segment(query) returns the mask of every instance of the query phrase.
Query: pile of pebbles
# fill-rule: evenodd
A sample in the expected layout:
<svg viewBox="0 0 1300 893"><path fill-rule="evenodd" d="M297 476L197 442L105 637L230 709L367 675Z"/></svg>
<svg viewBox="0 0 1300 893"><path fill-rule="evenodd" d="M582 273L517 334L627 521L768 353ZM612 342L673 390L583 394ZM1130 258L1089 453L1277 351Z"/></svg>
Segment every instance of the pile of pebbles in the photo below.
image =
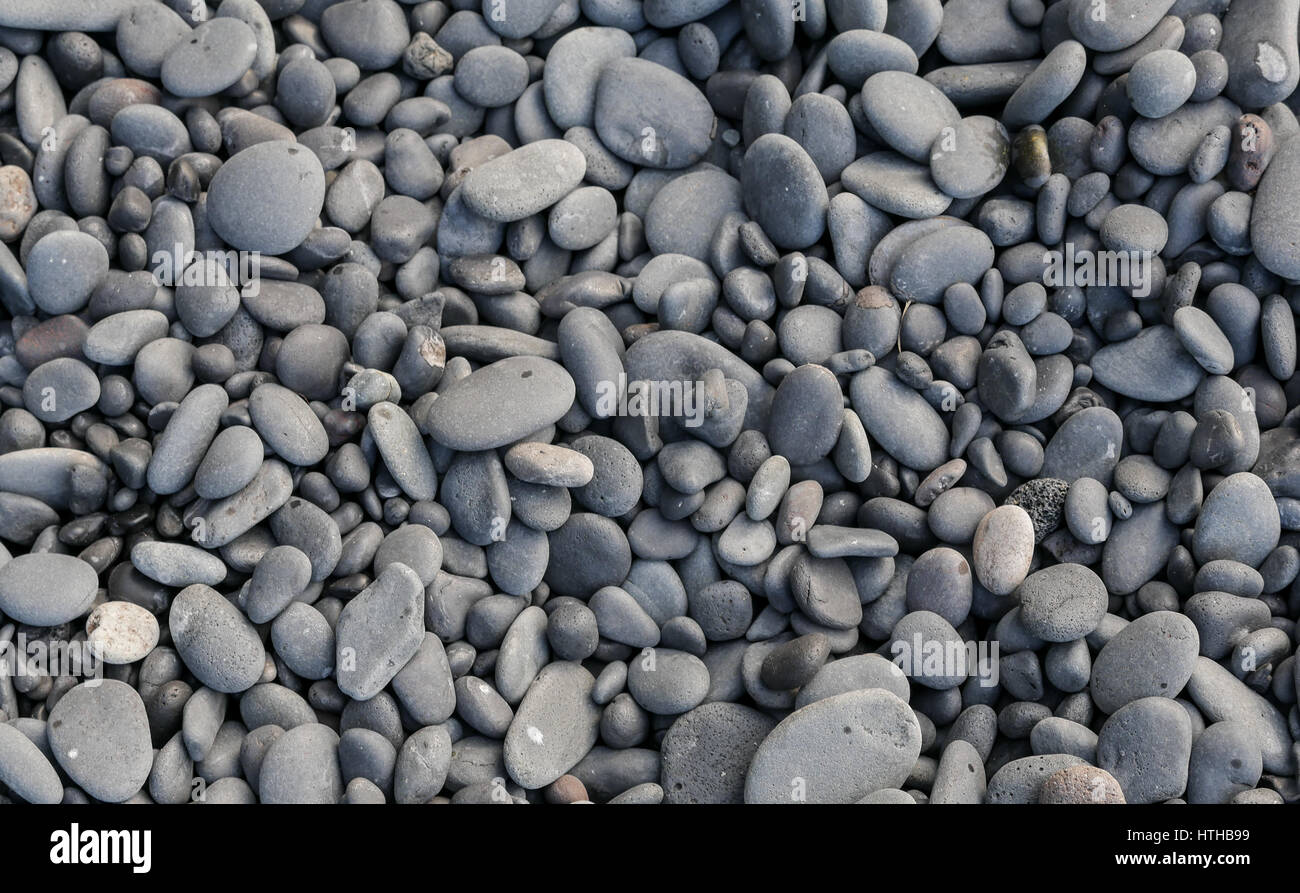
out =
<svg viewBox="0 0 1300 893"><path fill-rule="evenodd" d="M1296 622L1300 610L1300 377L1295 376L1300 231L1299 0L425 0L2 0L0 15L0 641L0 801L165 803L1279 802L1299 799Z"/></svg>

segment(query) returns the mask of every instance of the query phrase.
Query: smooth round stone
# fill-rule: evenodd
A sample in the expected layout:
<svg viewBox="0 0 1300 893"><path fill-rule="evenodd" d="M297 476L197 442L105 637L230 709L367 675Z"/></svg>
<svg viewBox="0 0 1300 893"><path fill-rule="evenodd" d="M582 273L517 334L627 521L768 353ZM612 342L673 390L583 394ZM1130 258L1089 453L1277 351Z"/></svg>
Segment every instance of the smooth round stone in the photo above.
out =
<svg viewBox="0 0 1300 893"><path fill-rule="evenodd" d="M273 451L295 465L309 467L324 459L329 449L328 437L319 419L303 399L283 386L267 382L257 387L248 398L248 411L256 431Z"/></svg>
<svg viewBox="0 0 1300 893"><path fill-rule="evenodd" d="M217 235L234 248L272 255L282 254L300 245L314 227L324 203L325 191L324 171L316 155L303 146L279 140L255 144L239 152L226 161L212 178L207 191L207 221Z"/></svg>
<svg viewBox="0 0 1300 893"><path fill-rule="evenodd" d="M1191 548L1201 564L1216 559L1233 559L1257 568L1277 545L1281 534L1280 518L1276 502L1267 484L1259 477L1249 472L1239 472L1224 479L1208 494L1197 517Z"/></svg>
<svg viewBox="0 0 1300 893"><path fill-rule="evenodd" d="M87 332L82 351L87 360L108 365L129 365L141 349L148 343L166 337L169 330L168 318L160 311L149 309L138 309L113 314L98 321Z"/></svg>
<svg viewBox="0 0 1300 893"><path fill-rule="evenodd" d="M1116 521L1103 549L1102 562L1102 577L1109 591L1115 594L1128 594L1136 591L1164 568L1168 560L1170 551L1178 542L1178 530L1167 518L1163 502L1132 506L1132 514L1127 518Z"/></svg>
<svg viewBox="0 0 1300 893"><path fill-rule="evenodd" d="M826 46L828 66L840 82L851 88L858 88L871 76L881 71L894 70L915 74L919 68L916 53L912 47L895 35L861 28L856 28L835 35Z"/></svg>
<svg viewBox="0 0 1300 893"><path fill-rule="evenodd" d="M1125 204L1109 210L1102 222L1100 237L1105 247L1114 251L1158 254L1165 246L1169 237L1169 226L1163 216L1154 210L1141 205Z"/></svg>
<svg viewBox="0 0 1300 893"><path fill-rule="evenodd" d="M63 422L92 407L99 401L101 392L100 380L84 362L68 357L60 357L44 363L32 370L23 385L24 403L29 411L40 420L49 423Z"/></svg>
<svg viewBox="0 0 1300 893"><path fill-rule="evenodd" d="M1206 656L1196 658L1196 665L1187 686L1187 694L1208 722L1239 721L1249 726L1251 736L1259 746L1262 754L1264 770L1271 773L1290 772L1294 766L1294 756L1286 721L1276 707L1267 699L1249 688L1230 671Z"/></svg>
<svg viewBox="0 0 1300 893"><path fill-rule="evenodd" d="M132 797L144 786L153 765L149 720L139 694L126 683L113 679L96 679L77 685L62 696L49 714L47 728L49 745L59 765L74 783L96 800L117 803Z"/></svg>
<svg viewBox="0 0 1300 893"><path fill-rule="evenodd" d="M695 655L666 648L654 648L644 652L630 663L627 683L630 694L643 709L658 715L675 715L691 710L703 701L709 689L709 672L704 663Z"/></svg>
<svg viewBox="0 0 1300 893"><path fill-rule="evenodd" d="M1160 118L1176 110L1191 97L1196 85L1197 77L1196 68L1186 54L1176 50L1158 49L1138 59L1130 70L1126 85L1128 96L1134 110L1148 118Z"/></svg>
<svg viewBox="0 0 1300 893"><path fill-rule="evenodd" d="M1192 355L1185 350L1173 328L1161 324L1144 329L1133 338L1104 347L1092 356L1091 367L1098 382L1122 395L1145 401L1162 403L1180 400L1192 394L1206 373Z"/></svg>
<svg viewBox="0 0 1300 893"><path fill-rule="evenodd" d="M595 129L606 147L623 160L650 168L677 169L686 167L701 159L709 148L714 119L713 110L705 96L692 82L664 66L640 58L619 58L608 63L601 71L596 89L593 120Z"/></svg>
<svg viewBox="0 0 1300 893"><path fill-rule="evenodd" d="M935 773L934 780L930 793L930 802L936 804L963 803L982 804L986 787L983 761L975 747L964 739L954 738L945 746Z"/></svg>
<svg viewBox="0 0 1300 893"><path fill-rule="evenodd" d="M168 617L168 625L176 650L190 671L207 687L220 692L235 693L247 690L259 681L265 668L265 650L256 629L232 603L208 586L200 584L188 587L180 592L172 603Z"/></svg>
<svg viewBox="0 0 1300 893"><path fill-rule="evenodd" d="M1070 416L1057 430L1045 448L1041 476L1064 480L1068 483L1085 477L1092 478L1107 486L1111 483L1114 469L1120 458L1124 435L1122 422L1112 410L1103 406L1090 406Z"/></svg>
<svg viewBox="0 0 1300 893"><path fill-rule="evenodd" d="M582 487L592 480L595 470L592 460L582 453L570 448L551 444L526 442L517 444L506 452L504 459L506 467L516 478L527 483L550 486L573 487Z"/></svg>
<svg viewBox="0 0 1300 893"><path fill-rule="evenodd" d="M61 803L63 797L63 785L56 771L40 748L21 731L10 723L0 723L0 780L12 793L27 803L49 805Z"/></svg>
<svg viewBox="0 0 1300 893"><path fill-rule="evenodd" d="M1002 181L1010 164L1011 154L1010 138L1005 127L996 119L985 116L972 116L961 120L952 126L951 136L942 130L932 145L929 157L930 173L936 186L945 193L955 198L975 198L992 190Z"/></svg>
<svg viewBox="0 0 1300 893"><path fill-rule="evenodd" d="M84 308L92 293L104 279L109 270L109 258L103 244L91 235L75 230L58 230L41 237L32 247L25 263L28 292L38 308L52 315L78 312Z"/></svg>
<svg viewBox="0 0 1300 893"><path fill-rule="evenodd" d="M425 420L425 429L436 441L454 450L469 451L492 449L509 444L558 421L573 404L576 392L574 381L562 366L546 359L525 356L507 358L483 367L446 388L432 405Z"/></svg>
<svg viewBox="0 0 1300 893"><path fill-rule="evenodd" d="M137 157L143 156L154 159L162 165L168 165L179 156L191 151L193 147L184 123L172 112L158 105L144 102L134 102L112 114L110 129L114 143L128 147Z"/></svg>
<svg viewBox="0 0 1300 893"><path fill-rule="evenodd" d="M550 784L573 768L586 756L598 739L601 709L591 698L596 679L579 664L560 661L544 667L525 694L506 733L503 750L504 767L512 780L526 789L535 790Z"/></svg>
<svg viewBox="0 0 1300 893"><path fill-rule="evenodd" d="M194 475L195 490L203 499L223 499L236 493L253 480L262 464L264 453L264 447L261 439L253 429L242 425L235 425L224 429L211 441Z"/></svg>
<svg viewBox="0 0 1300 893"><path fill-rule="evenodd" d="M869 435L887 452L902 464L917 471L930 471L948 461L948 430L939 415L919 393L901 382L890 372L878 366L874 366L855 375L849 384L852 403Z"/></svg>
<svg viewBox="0 0 1300 893"><path fill-rule="evenodd" d="M50 627L69 622L84 615L90 608L96 596L98 581L95 569L88 563L74 556L54 553L31 553L12 557L0 566L0 610L11 620L37 627Z"/></svg>
<svg viewBox="0 0 1300 893"><path fill-rule="evenodd" d="M87 619L86 628L89 643L96 654L106 663L116 665L129 664L144 658L153 650L159 639L160 629L156 617L147 609L131 602L121 601L110 601L97 606Z"/></svg>
<svg viewBox="0 0 1300 893"><path fill-rule="evenodd" d="M862 607L857 597L857 590L849 565L841 558L817 558L806 554L797 559L791 569L789 577L789 587L795 603L808 618L819 625L837 630L850 629L858 625L862 618Z"/></svg>
<svg viewBox="0 0 1300 893"><path fill-rule="evenodd" d="M131 561L134 567L146 576L165 585L179 588L199 583L214 587L225 579L227 570L220 557L197 547L183 543L156 541L145 541L137 544L131 551Z"/></svg>
<svg viewBox="0 0 1300 893"><path fill-rule="evenodd" d="M767 439L774 454L785 457L792 465L809 465L829 454L838 439L843 419L843 399L839 384L834 375L822 365L801 365L782 380L773 399Z"/></svg>
<svg viewBox="0 0 1300 893"><path fill-rule="evenodd" d="M1129 803L1154 803L1183 795L1187 781L1187 769L1192 747L1192 726L1187 711L1169 698L1151 697L1132 701L1112 714L1099 731L1097 761L1100 767L1117 779Z"/></svg>
<svg viewBox="0 0 1300 893"><path fill-rule="evenodd" d="M506 47L494 46L481 46L468 51L457 62L454 85L458 93L468 101L480 107L493 108L511 103L518 99L528 85L529 77L528 66L522 55Z"/></svg>
<svg viewBox="0 0 1300 893"><path fill-rule="evenodd" d="M819 700L790 713L760 744L745 779L745 803L851 803L884 788L898 788L906 781L921 749L921 730L915 715L905 702L882 688L843 693Z"/></svg>
<svg viewBox="0 0 1300 893"><path fill-rule="evenodd" d="M670 727L661 744L661 779L667 803L742 803L744 799L745 777L751 761L759 746L776 725L775 721L757 710L738 704L712 701L683 714Z"/></svg>
<svg viewBox="0 0 1300 893"><path fill-rule="evenodd" d="M741 181L746 209L771 240L780 248L804 248L817 241L823 235L829 199L822 177L812 159L801 145L783 134L765 134L747 148L741 174ZM773 183L783 184L781 189L772 188Z"/></svg>
<svg viewBox="0 0 1300 893"><path fill-rule="evenodd" d="M363 70L374 71L386 69L397 63L412 39L404 8L392 0L346 0L326 7L320 16L320 34L335 54L350 60Z"/></svg>
<svg viewBox="0 0 1300 893"><path fill-rule="evenodd" d="M305 723L288 730L274 740L262 759L258 775L258 796L262 804L335 804L342 798L344 784L339 762L339 736L332 728L316 723Z"/></svg>
<svg viewBox="0 0 1300 893"><path fill-rule="evenodd" d="M240 19L228 17L217 17L201 23L187 36L177 40L163 58L160 71L162 83L170 93L180 97L201 97L214 96L237 82L254 62L258 48L256 36L251 28Z"/></svg>
<svg viewBox="0 0 1300 893"><path fill-rule="evenodd" d="M534 141L472 168L461 183L460 197L469 210L489 221L510 222L526 218L551 206L580 183L586 170L586 159L579 148L559 138Z"/></svg>
<svg viewBox="0 0 1300 893"><path fill-rule="evenodd" d="M1129 702L1152 696L1175 698L1183 689L1195 668L1201 642L1195 624L1183 614L1171 611L1156 611L1139 617L1124 627L1106 643L1093 661L1090 693L1099 710L1111 714Z"/></svg>
<svg viewBox="0 0 1300 893"><path fill-rule="evenodd" d="M1019 587L1021 621L1029 632L1046 642L1069 642L1082 638L1093 631L1106 613L1108 598L1105 586L1095 573L1082 565L1065 563L1042 569L1028 576Z"/></svg>
<svg viewBox="0 0 1300 893"><path fill-rule="evenodd" d="M931 148L944 129L958 124L962 117L950 100L929 82L913 74L901 71L884 71L867 78L861 92L863 113L883 142L913 162L929 162Z"/></svg>
<svg viewBox="0 0 1300 893"><path fill-rule="evenodd" d="M975 284L994 264L994 247L986 234L978 228L965 226L945 227L921 237L905 247L893 266L889 282L891 292L897 300L937 304L942 301L946 289L957 283Z"/></svg>
<svg viewBox="0 0 1300 893"><path fill-rule="evenodd" d="M741 211L743 206L741 182L719 170L708 168L676 177L659 189L644 216L645 241L656 255L680 254L706 261L710 242L715 232L729 214Z"/></svg>
<svg viewBox="0 0 1300 893"><path fill-rule="evenodd" d="M1003 505L988 513L979 523L973 539L973 565L976 576L984 587L993 595L1008 595L1026 579L1034 554L1034 531L1032 519L1023 508L1013 505Z"/></svg>

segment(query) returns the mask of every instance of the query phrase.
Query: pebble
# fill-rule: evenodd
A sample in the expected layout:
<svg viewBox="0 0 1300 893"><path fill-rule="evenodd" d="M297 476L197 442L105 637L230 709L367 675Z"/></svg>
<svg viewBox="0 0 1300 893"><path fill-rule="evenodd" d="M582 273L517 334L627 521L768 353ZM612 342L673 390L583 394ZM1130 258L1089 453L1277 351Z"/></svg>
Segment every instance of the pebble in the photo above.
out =
<svg viewBox="0 0 1300 893"><path fill-rule="evenodd" d="M901 787L920 753L921 735L919 724L908 705L896 696L881 689L848 692L818 700L791 713L760 743L745 779L745 803L851 803L884 788Z"/></svg>
<svg viewBox="0 0 1300 893"><path fill-rule="evenodd" d="M405 565L395 563L385 567L372 584L350 601L339 615L335 628L337 679L340 690L359 701L368 700L378 694L416 653L422 642L424 630L424 588L415 572Z"/></svg>
<svg viewBox="0 0 1300 893"><path fill-rule="evenodd" d="M573 378L562 367L549 360L533 357L510 357L484 367L446 388L432 406L424 424L429 435L452 450L482 450L504 446L557 421L567 412L576 394Z"/></svg>
<svg viewBox="0 0 1300 893"><path fill-rule="evenodd" d="M148 715L139 694L125 683L112 678L81 683L65 693L49 714L47 729L49 746L59 765L72 781L97 800L116 803L128 800L142 788L149 775L153 762Z"/></svg>
<svg viewBox="0 0 1300 893"><path fill-rule="evenodd" d="M74 556L51 553L33 553L14 556L0 565L0 610L8 617L21 623L42 627L56 626L84 616L90 609L96 596L98 583L96 571L90 564Z"/></svg>
<svg viewBox="0 0 1300 893"><path fill-rule="evenodd" d="M993 595L1009 595L1026 580L1034 554L1034 531L1032 519L1022 507L1011 505L1005 505L992 510L980 520L973 539L973 566L977 579Z"/></svg>
<svg viewBox="0 0 1300 893"><path fill-rule="evenodd" d="M219 692L234 693L245 691L259 681L265 667L265 650L256 630L240 610L210 587L202 584L194 584L183 589L172 602L168 617L168 625L176 650L187 668L207 687Z"/></svg>
<svg viewBox="0 0 1300 893"><path fill-rule="evenodd" d="M233 156L219 168L209 184L206 208L208 223L221 238L235 248L272 255L283 254L301 244L313 228L324 203L325 181L323 170L315 155L304 147L277 140L252 145ZM278 183L294 183L293 189L276 188Z"/></svg>

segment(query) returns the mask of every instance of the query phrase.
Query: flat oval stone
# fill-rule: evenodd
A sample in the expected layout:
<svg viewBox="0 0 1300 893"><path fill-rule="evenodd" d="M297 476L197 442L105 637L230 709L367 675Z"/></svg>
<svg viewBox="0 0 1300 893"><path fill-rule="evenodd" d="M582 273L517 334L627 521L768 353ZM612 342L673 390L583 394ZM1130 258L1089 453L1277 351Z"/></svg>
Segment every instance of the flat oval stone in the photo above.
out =
<svg viewBox="0 0 1300 893"><path fill-rule="evenodd" d="M564 140L549 139L532 142L473 168L461 183L461 197L467 208L489 221L510 222L524 219L551 206L580 183L586 170L586 160L580 149Z"/></svg>
<svg viewBox="0 0 1300 893"><path fill-rule="evenodd" d="M301 244L314 227L324 203L325 191L324 171L316 155L305 147L278 139L251 146L229 158L211 179L207 195L207 221L218 236L234 248L272 255L282 254ZM213 21L236 21L228 18Z"/></svg>
<svg viewBox="0 0 1300 893"><path fill-rule="evenodd" d="M1257 568L1277 545L1281 533L1280 518L1272 492L1262 479L1249 472L1239 472L1224 479L1208 494L1197 517L1192 543L1192 548L1198 562L1205 563L1217 559L1233 559Z"/></svg>
<svg viewBox="0 0 1300 893"><path fill-rule="evenodd" d="M368 430L384 460L385 466L403 492L413 500L432 500L437 492L437 476L433 461L415 424L407 413L392 403L383 402L373 405L368 414Z"/></svg>
<svg viewBox="0 0 1300 893"><path fill-rule="evenodd" d="M13 557L0 567L0 610L8 617L21 623L39 627L57 626L82 616L91 608L99 584L96 571L90 564L74 556L54 553L32 553Z"/></svg>
<svg viewBox="0 0 1300 893"><path fill-rule="evenodd" d="M851 380L850 391L853 407L860 417L868 433L883 449L905 466L920 471L930 471L948 461L948 431L939 415L919 393L901 382L890 372L878 366L874 366L855 375Z"/></svg>
<svg viewBox="0 0 1300 893"><path fill-rule="evenodd" d="M175 42L162 60L160 72L162 82L168 91L179 97L199 97L214 96L239 81L255 60L258 48L256 36L249 26L237 18L217 17L201 23L187 36Z"/></svg>
<svg viewBox="0 0 1300 893"><path fill-rule="evenodd" d="M884 71L867 78L861 91L863 113L883 142L905 157L917 162L928 162L931 148L944 129L959 124L960 114L950 100L932 84L914 74L901 71Z"/></svg>
<svg viewBox="0 0 1300 893"><path fill-rule="evenodd" d="M131 602L121 601L110 601L99 605L91 613L86 622L87 637L91 646L104 662L116 665L131 664L146 657L156 646L159 638L160 630L156 617L145 608Z"/></svg>
<svg viewBox="0 0 1300 893"><path fill-rule="evenodd" d="M29 412L44 422L57 423L66 421L79 413L92 408L100 398L100 381L88 365L67 356L46 361L31 371L23 385L24 402Z"/></svg>
<svg viewBox="0 0 1300 893"><path fill-rule="evenodd" d="M985 116L972 116L961 120L952 126L951 138L946 140L944 131L934 141L929 157L930 172L934 182L943 192L955 198L973 198L991 191L1002 181L1010 164L1011 156L1011 143L1007 130L999 120Z"/></svg>
<svg viewBox="0 0 1300 893"><path fill-rule="evenodd" d="M1203 369L1183 347L1174 329L1163 324L1142 329L1134 338L1104 347L1093 355L1091 366L1098 382L1125 396L1152 402L1173 402L1191 395L1205 374Z"/></svg>
<svg viewBox="0 0 1300 893"><path fill-rule="evenodd" d="M1180 694L1195 668L1199 650L1199 636L1193 622L1183 614L1172 611L1155 611L1135 619L1113 636L1102 648L1093 661L1090 693L1098 708L1106 713L1113 713L1126 704L1139 698L1155 696L1174 698Z"/></svg>
<svg viewBox="0 0 1300 893"><path fill-rule="evenodd" d="M184 543L159 541L145 541L137 544L131 551L131 564L146 576L165 585L179 588L198 583L214 586L222 582L226 577L227 569L220 557L195 546Z"/></svg>
<svg viewBox="0 0 1300 893"><path fill-rule="evenodd" d="M339 736L332 728L318 723L305 723L288 730L273 741L262 759L258 774L258 794L260 802L266 804L333 804L339 802L343 791L343 780L338 757Z"/></svg>
<svg viewBox="0 0 1300 893"><path fill-rule="evenodd" d="M212 440L194 474L195 491L204 499L223 499L236 493L252 481L261 467L264 456L264 446L261 439L253 429L242 425L234 425L223 430Z"/></svg>
<svg viewBox="0 0 1300 893"><path fill-rule="evenodd" d="M705 96L692 82L664 66L639 58L617 58L601 70L597 85L593 119L595 129L606 147L622 160L648 167L666 169L684 168L700 160L708 150L714 121L713 110Z"/></svg>
<svg viewBox="0 0 1300 893"><path fill-rule="evenodd" d="M1028 576L1019 587L1021 621L1029 632L1046 642L1072 642L1094 631L1106 613L1108 598L1105 586L1093 571L1082 565L1065 563L1042 569Z"/></svg>
<svg viewBox="0 0 1300 893"><path fill-rule="evenodd" d="M1149 32L1174 4L1172 0L1107 0L1106 14L1094 16L1093 7L1088 4L1071 5L1068 15L1069 30L1081 42L1090 49L1100 52L1113 52L1124 49L1136 43Z"/></svg>
<svg viewBox="0 0 1300 893"><path fill-rule="evenodd" d="M492 449L506 445L559 420L572 406L576 392L573 380L565 369L557 363L537 357L510 357L483 367L445 389L431 406L425 421L426 431L438 442L456 450L469 451Z"/></svg>
<svg viewBox="0 0 1300 893"><path fill-rule="evenodd" d="M947 288L958 283L975 284L993 266L994 248L987 235L977 227L958 226L944 228L920 237L903 249L892 269L889 282L891 292L897 300L937 304L941 302Z"/></svg>
<svg viewBox="0 0 1300 893"><path fill-rule="evenodd" d="M598 739L601 709L590 697L596 680L581 664L560 661L544 667L525 694L506 733L503 750L504 768L516 783L529 790L545 787L573 768L592 748Z"/></svg>
<svg viewBox="0 0 1300 893"><path fill-rule="evenodd" d="M973 568L981 584L993 595L1008 595L1026 579L1034 556L1035 539L1032 519L1023 508L1013 505L1003 505L986 514L976 529L973 541Z"/></svg>
<svg viewBox="0 0 1300 893"><path fill-rule="evenodd" d="M148 717L139 694L126 683L113 679L96 679L77 685L62 696L50 712L47 730L49 744L59 765L76 784L95 799L106 802L123 802L136 794L148 779L153 760Z"/></svg>
<svg viewBox="0 0 1300 893"><path fill-rule="evenodd" d="M1124 792L1126 803L1157 803L1183 794L1186 788L1188 764L1192 748L1193 730L1188 712L1180 705L1167 698L1151 697L1130 702L1115 712L1103 725L1098 736L1097 765L1117 779Z"/></svg>
<svg viewBox="0 0 1300 893"><path fill-rule="evenodd" d="M843 419L843 397L836 376L823 366L808 364L799 367L782 379L773 399L768 438L773 453L784 457L793 465L809 465L828 455L838 439Z"/></svg>
<svg viewBox="0 0 1300 893"><path fill-rule="evenodd" d="M1167 518L1163 501L1144 505L1135 505L1129 518L1116 521L1103 549L1102 560L1102 577L1109 591L1117 595L1126 595L1136 591L1160 572L1167 564L1170 552L1178 543L1179 531Z"/></svg>
<svg viewBox="0 0 1300 893"><path fill-rule="evenodd" d="M1197 656L1195 666L1187 685L1187 694L1206 719L1213 723L1230 721L1241 722L1249 727L1251 737L1259 746L1262 755L1264 771L1272 773L1289 773L1295 770L1295 760L1287 724L1280 711L1268 700L1249 688L1230 671L1207 657Z"/></svg>
<svg viewBox="0 0 1300 893"><path fill-rule="evenodd" d="M667 803L743 803L747 770L758 747L776 725L775 721L752 707L726 702L710 702L683 714L670 727L661 744L661 779Z"/></svg>
<svg viewBox="0 0 1300 893"><path fill-rule="evenodd" d="M1205 134L1220 126L1232 127L1241 113L1240 108L1229 99L1220 96L1202 103L1190 102L1168 115L1158 119L1140 118L1134 121L1128 132L1127 141L1132 158L1150 173L1160 176L1176 175L1184 172L1191 161Z"/></svg>
<svg viewBox="0 0 1300 893"><path fill-rule="evenodd" d="M146 344L167 336L169 323L166 316L157 310L149 309L138 309L113 314L98 321L87 332L82 351L87 360L108 365L128 365Z"/></svg>
<svg viewBox="0 0 1300 893"><path fill-rule="evenodd" d="M248 398L248 411L256 431L277 454L295 465L306 467L313 465L325 458L329 448L328 436L321 422L305 401L295 393L277 384L268 382L257 387Z"/></svg>
<svg viewBox="0 0 1300 893"><path fill-rule="evenodd" d="M851 803L884 788L898 788L905 782L921 750L921 730L915 715L907 704L883 688L838 694L812 703L791 713L760 744L745 779L745 803Z"/></svg>
<svg viewBox="0 0 1300 893"><path fill-rule="evenodd" d="M823 235L829 199L822 177L812 159L800 144L785 135L770 133L759 137L746 151L742 168L741 181L746 209L772 241L780 248L804 248L817 241ZM782 189L772 189L771 183L782 183Z"/></svg>
<svg viewBox="0 0 1300 893"><path fill-rule="evenodd" d="M178 594L172 603L168 617L168 625L176 650L185 664L204 685L216 691L234 693L245 691L258 682L265 668L265 650L256 629L230 601L206 585L199 584L187 587Z"/></svg>

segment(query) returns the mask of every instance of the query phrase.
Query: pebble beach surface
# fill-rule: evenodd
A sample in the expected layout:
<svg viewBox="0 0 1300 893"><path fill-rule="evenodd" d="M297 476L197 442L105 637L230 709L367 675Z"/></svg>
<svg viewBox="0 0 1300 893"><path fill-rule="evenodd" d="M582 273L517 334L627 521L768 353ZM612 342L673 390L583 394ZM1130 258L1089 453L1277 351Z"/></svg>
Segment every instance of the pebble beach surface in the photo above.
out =
<svg viewBox="0 0 1300 893"><path fill-rule="evenodd" d="M1295 312L1300 303L1299 0L0 0L0 803L1278 803L1300 799L1300 400Z"/></svg>

